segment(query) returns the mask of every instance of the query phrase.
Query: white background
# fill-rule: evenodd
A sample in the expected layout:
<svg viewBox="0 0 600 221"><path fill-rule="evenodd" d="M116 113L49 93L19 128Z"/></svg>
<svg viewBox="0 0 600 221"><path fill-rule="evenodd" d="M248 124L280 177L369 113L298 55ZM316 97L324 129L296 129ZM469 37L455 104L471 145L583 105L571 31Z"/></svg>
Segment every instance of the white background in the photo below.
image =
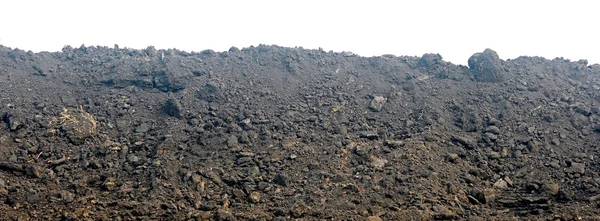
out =
<svg viewBox="0 0 600 221"><path fill-rule="evenodd" d="M425 53L440 53L445 60L458 64L466 64L469 56L488 48L496 50L502 59L516 58L521 55L545 57L549 59L562 57L573 60L586 59L591 63L600 63L600 4L595 1L486 1L482 0L398 1L336 1L332 0L276 1L259 0L253 1L216 0L212 1L147 1L107 0L103 1L31 0L10 1L2 0L0 4L0 45L34 51L60 51L64 45L78 46L85 45L119 46L141 49L153 44L157 49L176 48L188 51L200 51L206 49L223 51L232 46L241 48L261 44L273 44L290 47L299 46L311 49L320 48L336 51L350 51L365 56L388 54L401 55L421 55Z"/></svg>

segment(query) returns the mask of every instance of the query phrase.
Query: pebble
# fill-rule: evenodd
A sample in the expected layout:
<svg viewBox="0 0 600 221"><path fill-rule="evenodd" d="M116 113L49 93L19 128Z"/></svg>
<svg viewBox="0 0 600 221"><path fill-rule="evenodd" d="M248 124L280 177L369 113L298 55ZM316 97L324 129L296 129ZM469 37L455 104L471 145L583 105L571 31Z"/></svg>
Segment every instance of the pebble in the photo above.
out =
<svg viewBox="0 0 600 221"><path fill-rule="evenodd" d="M384 105L387 101L387 98L386 98L382 96L374 96L371 102L369 107L372 111L377 112L381 111Z"/></svg>
<svg viewBox="0 0 600 221"><path fill-rule="evenodd" d="M549 193L552 195L557 195L559 193L560 187L558 184L551 182L549 182L544 184L544 189Z"/></svg>
<svg viewBox="0 0 600 221"><path fill-rule="evenodd" d="M498 135L496 134L500 134L500 131L498 127L494 126L490 126L486 128L485 131L485 132L492 133Z"/></svg>
<svg viewBox="0 0 600 221"><path fill-rule="evenodd" d="M497 125L501 124L501 121L495 118L491 117L490 116L488 124L489 123L491 125Z"/></svg>
<svg viewBox="0 0 600 221"><path fill-rule="evenodd" d="M102 185L102 187L104 190L111 191L116 189L116 186L115 179L111 177L110 177L105 180L105 181Z"/></svg>
<svg viewBox="0 0 600 221"><path fill-rule="evenodd" d="M488 158L493 159L500 159L501 157L500 153L492 151L493 152L490 152L487 154Z"/></svg>
<svg viewBox="0 0 600 221"><path fill-rule="evenodd" d="M74 198L73 193L72 193L68 191L65 190L61 191L60 195L64 203L70 203L74 201Z"/></svg>
<svg viewBox="0 0 600 221"><path fill-rule="evenodd" d="M571 173L577 173L581 174L585 173L585 164L581 163L575 163L574 161L569 169L570 174Z"/></svg>
<svg viewBox="0 0 600 221"><path fill-rule="evenodd" d="M226 209L218 209L216 215L217 216L217 220L237 220L233 214L232 213L232 212Z"/></svg>
<svg viewBox="0 0 600 221"><path fill-rule="evenodd" d="M446 158L448 161L453 163L457 162L458 158L459 160L459 155L454 153L451 153L447 155Z"/></svg>
<svg viewBox="0 0 600 221"><path fill-rule="evenodd" d="M396 149L404 146L406 144L403 141L389 140L385 142L385 146L386 145L392 148Z"/></svg>
<svg viewBox="0 0 600 221"><path fill-rule="evenodd" d="M310 210L311 209L302 202L300 202L293 206L290 212L291 212L291 215L295 218L300 218L304 216Z"/></svg>
<svg viewBox="0 0 600 221"><path fill-rule="evenodd" d="M372 160L371 165L376 168L380 169L384 167L388 162L388 160L380 158L374 157L372 157Z"/></svg>
<svg viewBox="0 0 600 221"><path fill-rule="evenodd" d="M494 188L500 189L504 189L508 188L508 183L503 179L499 179L493 184Z"/></svg>
<svg viewBox="0 0 600 221"><path fill-rule="evenodd" d="M261 202L260 201L261 196L259 192L252 192L249 196L249 198L250 202L255 203Z"/></svg>
<svg viewBox="0 0 600 221"><path fill-rule="evenodd" d="M517 150L513 152L513 154L515 158L519 158L523 157L523 153L519 150Z"/></svg>
<svg viewBox="0 0 600 221"><path fill-rule="evenodd" d="M496 191L492 189L486 189L482 191L482 196L484 200L483 203L490 203L495 201L496 197Z"/></svg>
<svg viewBox="0 0 600 221"><path fill-rule="evenodd" d="M551 144L558 146L561 144L559 138L555 137L553 139L552 137Z"/></svg>
<svg viewBox="0 0 600 221"><path fill-rule="evenodd" d="M227 146L230 148L232 148L238 145L238 137L234 135L232 135L228 138L227 142Z"/></svg>
<svg viewBox="0 0 600 221"><path fill-rule="evenodd" d="M366 138L370 140L375 140L379 138L379 136L377 132L375 131L363 131L361 132L360 132L359 136L362 138Z"/></svg>
<svg viewBox="0 0 600 221"><path fill-rule="evenodd" d="M450 139L453 141L458 143L462 145L468 149L472 149L475 148L475 144L474 143L471 139L459 136L454 136Z"/></svg>
<svg viewBox="0 0 600 221"><path fill-rule="evenodd" d="M273 182L276 184L283 186L287 186L288 184L288 178L285 174L279 173L273 178Z"/></svg>
<svg viewBox="0 0 600 221"><path fill-rule="evenodd" d="M377 216L369 216L368 218L367 216L367 221L383 221L383 219Z"/></svg>
<svg viewBox="0 0 600 221"><path fill-rule="evenodd" d="M128 160L129 162L134 164L138 162L140 159L140 158L134 155L130 155L128 158Z"/></svg>
<svg viewBox="0 0 600 221"><path fill-rule="evenodd" d="M506 175L503 179L505 180L508 185L509 186L513 186L514 184L512 180L507 176Z"/></svg>
<svg viewBox="0 0 600 221"><path fill-rule="evenodd" d="M135 132L138 133L146 133L148 132L150 128L149 124L145 123L140 124L137 128L136 126Z"/></svg>

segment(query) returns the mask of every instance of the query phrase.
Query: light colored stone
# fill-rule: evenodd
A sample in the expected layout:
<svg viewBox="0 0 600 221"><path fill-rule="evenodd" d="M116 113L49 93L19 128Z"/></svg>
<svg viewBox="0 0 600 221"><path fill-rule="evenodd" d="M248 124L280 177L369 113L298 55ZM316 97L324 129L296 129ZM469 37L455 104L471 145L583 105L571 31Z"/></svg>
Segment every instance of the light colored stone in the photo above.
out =
<svg viewBox="0 0 600 221"><path fill-rule="evenodd" d="M493 185L495 188L500 189L504 189L508 188L508 183L503 179L498 179Z"/></svg>
<svg viewBox="0 0 600 221"><path fill-rule="evenodd" d="M377 112L381 111L384 105L387 101L387 98L386 98L382 96L374 96L370 104L369 108L374 111Z"/></svg>
<svg viewBox="0 0 600 221"><path fill-rule="evenodd" d="M388 160L375 157L372 157L372 160L371 165L376 168L383 168L388 162Z"/></svg>
<svg viewBox="0 0 600 221"><path fill-rule="evenodd" d="M370 216L365 220L370 221L383 221L383 219L377 216Z"/></svg>

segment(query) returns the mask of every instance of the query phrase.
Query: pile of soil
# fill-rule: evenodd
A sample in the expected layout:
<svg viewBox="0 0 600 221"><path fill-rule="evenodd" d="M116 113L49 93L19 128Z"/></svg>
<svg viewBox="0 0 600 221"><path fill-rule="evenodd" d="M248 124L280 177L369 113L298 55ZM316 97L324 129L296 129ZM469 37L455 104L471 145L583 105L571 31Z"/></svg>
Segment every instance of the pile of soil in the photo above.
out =
<svg viewBox="0 0 600 221"><path fill-rule="evenodd" d="M600 64L590 65L584 60L574 62L560 58L521 57L513 60L501 60L492 49L474 54L469 60L469 67L447 63L437 54L426 54L421 57L400 56L362 57L346 52L341 53L261 45L242 49L232 48L226 52L204 51L197 53L149 48L141 50L101 47L66 47L59 53L34 53L0 46L0 165L0 213L4 219L21 220L313 220L441 220L534 219L547 220L600 219Z"/></svg>

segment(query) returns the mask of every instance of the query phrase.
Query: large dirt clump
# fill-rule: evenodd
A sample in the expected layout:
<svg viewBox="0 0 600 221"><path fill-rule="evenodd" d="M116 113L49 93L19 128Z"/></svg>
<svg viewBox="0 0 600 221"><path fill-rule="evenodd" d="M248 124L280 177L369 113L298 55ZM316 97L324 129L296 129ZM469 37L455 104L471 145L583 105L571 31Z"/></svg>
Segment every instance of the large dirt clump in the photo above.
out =
<svg viewBox="0 0 600 221"><path fill-rule="evenodd" d="M490 49L487 49L480 53L476 53L469 58L468 63L469 67L474 75L476 80L482 82L500 82L504 80L506 74L503 65L502 61L496 52Z"/></svg>

